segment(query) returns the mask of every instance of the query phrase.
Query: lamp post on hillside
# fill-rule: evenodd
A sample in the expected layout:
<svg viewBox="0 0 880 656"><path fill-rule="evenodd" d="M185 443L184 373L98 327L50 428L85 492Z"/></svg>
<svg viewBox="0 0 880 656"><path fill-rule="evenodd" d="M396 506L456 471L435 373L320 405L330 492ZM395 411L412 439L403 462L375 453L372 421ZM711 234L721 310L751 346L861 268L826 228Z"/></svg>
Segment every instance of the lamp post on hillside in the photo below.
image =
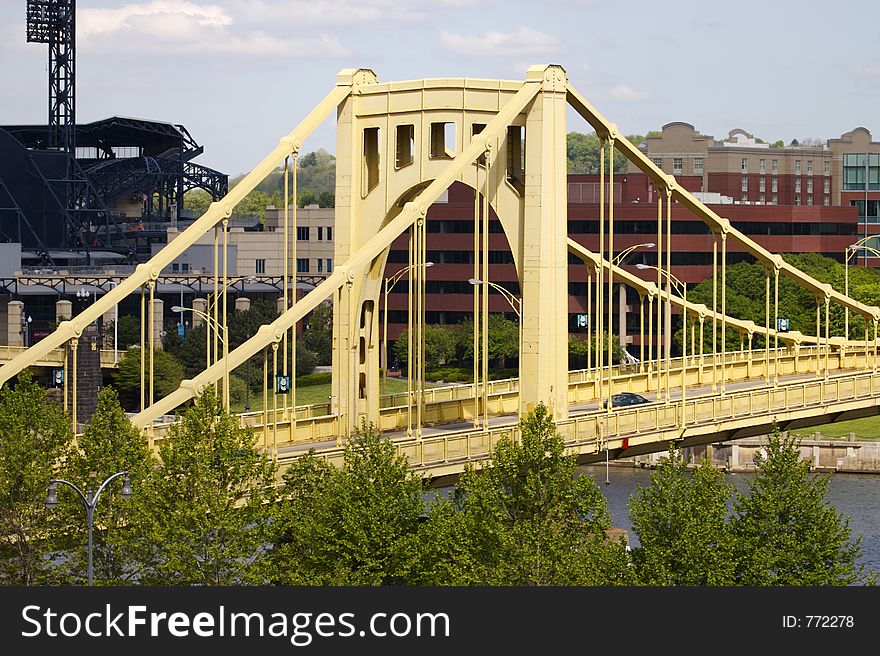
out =
<svg viewBox="0 0 880 656"><path fill-rule="evenodd" d="M383 364L384 369L383 382L383 394L387 394L388 358L387 333L388 317L388 295L395 284L417 265L413 264L406 267L385 278L384 283L384 301L383 324ZM434 262L425 262L425 268L433 266ZM408 354L409 363L411 361L412 355Z"/></svg>
<svg viewBox="0 0 880 656"><path fill-rule="evenodd" d="M495 289L507 300L517 317L518 321L518 359L522 358L522 338L523 334L522 319L522 300L505 288L498 284L490 281L485 281L485 284ZM474 278L467 280L472 286L483 285L484 281ZM483 381L484 387L484 397L488 396L488 381ZM487 403L484 401L484 410L486 413L486 424L488 427L488 414ZM484 325L488 328L488 323L487 319ZM483 357L487 357L486 353Z"/></svg>
<svg viewBox="0 0 880 656"><path fill-rule="evenodd" d="M71 487L78 495L86 511L86 515L88 535L88 548L87 555L88 567L87 574L88 586L92 586L94 577L93 564L93 536L94 512L101 494L108 484L117 477L124 476L121 497L124 501L131 497L132 491L128 470L123 470L110 476L103 482L95 493L90 489L85 493L76 485L64 479L50 479L48 487L45 505L51 511L58 505L57 488L58 483Z"/></svg>

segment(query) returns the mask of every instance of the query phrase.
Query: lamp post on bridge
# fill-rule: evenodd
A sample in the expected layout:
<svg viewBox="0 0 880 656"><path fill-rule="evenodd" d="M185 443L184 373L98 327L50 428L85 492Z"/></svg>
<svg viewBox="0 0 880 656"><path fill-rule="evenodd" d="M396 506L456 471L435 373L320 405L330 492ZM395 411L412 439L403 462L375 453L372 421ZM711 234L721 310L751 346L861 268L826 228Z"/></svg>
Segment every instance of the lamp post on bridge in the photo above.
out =
<svg viewBox="0 0 880 656"><path fill-rule="evenodd" d="M58 483L71 487L78 495L85 509L88 534L88 544L87 559L88 563L87 576L88 586L93 586L94 575L93 566L93 536L94 512L101 494L108 484L117 477L124 476L121 497L124 501L131 497L132 491L128 470L123 470L110 476L103 482L95 493L90 489L85 493L75 484L63 479L50 479L45 503L48 510L52 510L58 505L57 488Z"/></svg>
<svg viewBox="0 0 880 656"><path fill-rule="evenodd" d="M865 245L870 241L880 237L880 235L872 235L867 237L863 238L852 244L847 246L845 250L845 295L849 297L849 276L848 272L850 259L856 254L858 250L864 250L870 252L880 258L880 251L872 247ZM845 339L849 339L849 309L845 305Z"/></svg>
<svg viewBox="0 0 880 656"><path fill-rule="evenodd" d="M215 329L224 349L224 366L223 389L223 406L228 412L230 408L229 395L229 370L228 347L228 329L226 325L217 323ZM181 314L186 311L192 312L205 320L207 325L216 321L210 315L197 309L179 306L173 306L170 310Z"/></svg>
<svg viewBox="0 0 880 656"><path fill-rule="evenodd" d="M467 280L473 286L485 284L497 290L507 301L516 315L518 320L518 360L522 359L522 339L523 335L522 316L522 300L507 289L496 283L489 281L484 281L474 278ZM485 424L488 428L488 406L487 399L488 381L483 381L484 389L484 411L486 414ZM518 416L520 418L521 406L519 403ZM488 321L485 322L486 329L488 329ZM520 385L520 394L522 389ZM487 357L486 353L483 357Z"/></svg>
<svg viewBox="0 0 880 656"><path fill-rule="evenodd" d="M383 364L384 371L383 380L383 394L387 394L388 358L387 333L388 317L388 294L394 286L400 280L410 271L418 265L412 264L398 271L384 279L384 301L383 324ZM425 268L433 266L434 262L425 262ZM409 361L411 362L412 355L408 354Z"/></svg>
<svg viewBox="0 0 880 656"><path fill-rule="evenodd" d="M675 288L682 296L683 303L682 310L682 351L681 380L682 384L681 405L681 426L683 430L685 423L686 401L687 368L686 364L687 356L687 285L680 280L667 270L653 266L644 264L637 264L636 268L643 270L652 269L657 271L666 279L670 286ZM666 387L666 402L669 403L670 383L669 381L670 355L667 350Z"/></svg>

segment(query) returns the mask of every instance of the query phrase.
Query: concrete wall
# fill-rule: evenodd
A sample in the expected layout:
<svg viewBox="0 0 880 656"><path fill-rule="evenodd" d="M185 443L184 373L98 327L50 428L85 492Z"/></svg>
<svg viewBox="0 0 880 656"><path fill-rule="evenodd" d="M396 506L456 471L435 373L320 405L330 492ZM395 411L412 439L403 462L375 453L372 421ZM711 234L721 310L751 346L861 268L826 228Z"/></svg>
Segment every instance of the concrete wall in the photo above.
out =
<svg viewBox="0 0 880 656"><path fill-rule="evenodd" d="M872 441L856 441L852 434L849 439L805 439L800 442L801 458L809 461L815 471L840 472L880 473L880 442ZM754 457L767 445L767 438L750 438L718 445L707 445L683 449L684 456L690 457L695 466L709 456L715 466L734 472L749 472L755 470ZM635 457L631 460L635 466L654 467L663 458L669 456L667 451Z"/></svg>

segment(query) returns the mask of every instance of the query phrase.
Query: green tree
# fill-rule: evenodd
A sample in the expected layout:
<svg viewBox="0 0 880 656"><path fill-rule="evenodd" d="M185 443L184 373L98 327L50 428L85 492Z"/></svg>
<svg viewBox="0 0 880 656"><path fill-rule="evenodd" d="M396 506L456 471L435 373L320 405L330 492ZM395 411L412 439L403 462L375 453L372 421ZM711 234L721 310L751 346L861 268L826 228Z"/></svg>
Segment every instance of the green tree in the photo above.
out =
<svg viewBox="0 0 880 656"><path fill-rule="evenodd" d="M210 193L203 189L197 188L186 192L184 196L184 208L191 210L199 217L208 209L212 201Z"/></svg>
<svg viewBox="0 0 880 656"><path fill-rule="evenodd" d="M121 402L126 409L133 410L139 405L141 382L140 374L141 368L141 347L131 347L124 353L112 378L113 385L117 390ZM156 399L162 398L179 387L184 375L184 369L180 362L172 355L160 349L151 349L154 358L153 367L153 384ZM145 372L145 385L149 386L150 356L148 351L144 362Z"/></svg>
<svg viewBox="0 0 880 656"><path fill-rule="evenodd" d="M141 529L136 547L142 564L141 583L155 585L238 585L263 583L257 562L266 543L268 502L273 499L276 465L258 448L251 428L241 426L237 417L223 410L216 396L210 391L198 398L159 445L161 464L144 483L137 521Z"/></svg>
<svg viewBox="0 0 880 656"><path fill-rule="evenodd" d="M489 360L500 368L504 368L508 358L519 358L519 325L517 321L513 321L498 313L490 313L488 323L488 346ZM459 335L460 342L458 351L464 359L473 360L473 319L468 316L461 325ZM482 335L478 347L482 351Z"/></svg>
<svg viewBox="0 0 880 656"><path fill-rule="evenodd" d="M595 132L587 134L570 131L567 135L567 155L568 173L573 174L600 174L600 141ZM628 166L626 157L619 150L615 149L614 156L614 173L625 173ZM638 135L633 135L627 138L637 146L644 138ZM605 158L606 174L608 164L609 150L606 145Z"/></svg>
<svg viewBox="0 0 880 656"><path fill-rule="evenodd" d="M652 473L650 486L639 486L631 498L629 506L633 530L641 545L633 550L633 559L641 583L647 585L691 586L696 585L731 585L735 583L736 554L727 516L727 504L733 492L733 486L727 483L722 473L706 459L692 472L688 470L689 462L671 442L668 455Z"/></svg>
<svg viewBox="0 0 880 656"><path fill-rule="evenodd" d="M826 499L829 477L811 474L809 462L800 458L799 440L792 437L782 437L775 431L764 450L756 455L756 473L747 483L747 491L738 493L735 498L732 531L739 543L740 557L737 575L740 583L747 585L797 585L801 586L848 585L866 581L867 577L862 566L857 563L861 550L861 537L852 539L848 518L837 511Z"/></svg>
<svg viewBox="0 0 880 656"><path fill-rule="evenodd" d="M272 520L273 533L269 561L272 582L287 585L382 585L411 583L418 569L417 535L420 517L424 511L421 478L408 470L405 458L398 455L394 443L382 438L370 425L364 424L346 446L342 468L338 468L310 454L296 460L284 475L283 500L276 505Z"/></svg>
<svg viewBox="0 0 880 656"><path fill-rule="evenodd" d="M459 342L459 330L457 326L435 325L426 325L424 329L425 339L425 361L427 370L433 370L455 359ZM403 329L394 344L393 350L394 358L405 369L408 365L408 329Z"/></svg>
<svg viewBox="0 0 880 656"><path fill-rule="evenodd" d="M119 317L118 322L118 327L115 331L117 342L117 349L124 350L131 346L140 344L140 319L133 315L124 315ZM105 327L105 332L108 340L112 340L114 333L114 322L110 320Z"/></svg>
<svg viewBox="0 0 880 656"><path fill-rule="evenodd" d="M95 491L108 476L124 470L128 470L134 493L133 499L121 500L122 476L112 482L101 493L95 511L93 555L95 584L122 585L137 581L139 566L129 547L134 529L132 525L133 505L139 503L144 481L151 470L153 463L145 437L131 422L121 407L115 390L108 386L100 389L96 411L85 427L77 449L70 454L61 473L63 477L76 485L84 492ZM73 581L81 583L85 580L87 568L87 534L84 508L76 492L64 485L59 485L57 491L60 502L56 510L61 526L61 562Z"/></svg>
<svg viewBox="0 0 880 656"><path fill-rule="evenodd" d="M607 534L611 521L605 499L591 476L576 476L576 457L564 454L564 443L545 407L540 404L520 421L520 441L502 437L493 450L489 464L479 469L469 465L459 479L452 500L441 499L431 505L425 531L435 539L422 541L427 584L482 585L600 585L633 583L632 572L628 555L623 545L609 540Z"/></svg>
<svg viewBox="0 0 880 656"><path fill-rule="evenodd" d="M303 334L303 343L306 349L315 354L319 365L330 365L332 358L332 321L333 309L331 303L324 302L318 305L307 317L304 323Z"/></svg>
<svg viewBox="0 0 880 656"><path fill-rule="evenodd" d="M595 335L591 335L589 345L585 335L575 334L569 334L569 368L585 368L596 365L597 360ZM620 345L618 337L615 335L611 344L612 348L612 357L613 363L618 364L623 361L623 349ZM603 363L607 365L609 333L604 332L600 344L603 356Z"/></svg>
<svg viewBox="0 0 880 656"><path fill-rule="evenodd" d="M49 557L54 547L49 530L54 520L45 506L48 481L57 474L57 466L67 453L72 437L69 420L60 406L47 401L45 392L25 370L14 383L5 385L0 392L0 585L30 585L52 583L54 574Z"/></svg>

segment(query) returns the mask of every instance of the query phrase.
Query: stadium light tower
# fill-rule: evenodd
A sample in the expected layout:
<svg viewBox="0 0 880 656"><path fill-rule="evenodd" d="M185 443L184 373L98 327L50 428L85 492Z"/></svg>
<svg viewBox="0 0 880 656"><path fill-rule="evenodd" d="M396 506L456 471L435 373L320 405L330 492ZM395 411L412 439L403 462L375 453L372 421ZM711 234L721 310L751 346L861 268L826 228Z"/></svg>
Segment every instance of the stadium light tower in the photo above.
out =
<svg viewBox="0 0 880 656"><path fill-rule="evenodd" d="M61 150L73 156L75 152L75 26L76 0L27 0L27 42L46 43L49 47L49 79L48 148Z"/></svg>

